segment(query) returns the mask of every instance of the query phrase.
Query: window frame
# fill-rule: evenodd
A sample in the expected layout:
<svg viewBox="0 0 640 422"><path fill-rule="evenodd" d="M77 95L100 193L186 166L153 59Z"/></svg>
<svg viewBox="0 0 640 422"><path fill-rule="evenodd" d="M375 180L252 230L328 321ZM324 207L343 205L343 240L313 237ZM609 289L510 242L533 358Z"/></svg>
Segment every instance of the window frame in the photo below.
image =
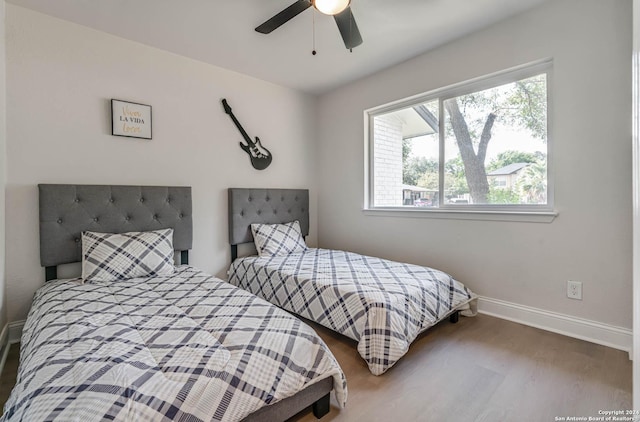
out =
<svg viewBox="0 0 640 422"><path fill-rule="evenodd" d="M512 216L504 219L509 220L519 216L526 221L550 221L558 214L554 210L554 173L552 151L552 97L553 63L552 59L543 59L465 81L368 109L364 111L365 136L365 182L363 210L367 212L379 212L383 215L396 215L402 213L413 216L430 216L460 218L501 219L500 216ZM547 204L440 204L438 208L409 207L405 206L374 206L375 178L374 149L375 145L373 125L375 117L431 101L438 100L439 107L439 196L442 197L444 190L444 147L445 113L443 104L445 100L511 83L541 74L546 74L547 107ZM490 214L494 215L487 218L481 216Z"/></svg>

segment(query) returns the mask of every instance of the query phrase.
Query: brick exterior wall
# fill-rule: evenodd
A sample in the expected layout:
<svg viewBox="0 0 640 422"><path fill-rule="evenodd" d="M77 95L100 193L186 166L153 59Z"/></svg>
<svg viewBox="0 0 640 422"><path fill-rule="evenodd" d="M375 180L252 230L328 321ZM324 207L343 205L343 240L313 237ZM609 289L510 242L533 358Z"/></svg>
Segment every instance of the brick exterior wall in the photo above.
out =
<svg viewBox="0 0 640 422"><path fill-rule="evenodd" d="M401 206L403 202L402 179L402 122L397 118L392 115L382 115L374 118L374 185L374 206Z"/></svg>

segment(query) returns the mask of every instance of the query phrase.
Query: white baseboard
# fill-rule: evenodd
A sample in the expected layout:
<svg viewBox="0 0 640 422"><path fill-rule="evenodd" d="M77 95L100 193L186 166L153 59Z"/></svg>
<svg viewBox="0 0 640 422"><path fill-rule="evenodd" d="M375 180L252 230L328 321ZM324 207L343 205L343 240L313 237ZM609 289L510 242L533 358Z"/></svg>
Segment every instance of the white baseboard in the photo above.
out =
<svg viewBox="0 0 640 422"><path fill-rule="evenodd" d="M21 336L25 321L19 321L10 323L4 326L0 335L0 373L2 373L9 351L10 345L20 342Z"/></svg>
<svg viewBox="0 0 640 422"><path fill-rule="evenodd" d="M23 328L26 321L22 320L20 321L16 321L8 324L8 343L11 344L20 343Z"/></svg>
<svg viewBox="0 0 640 422"><path fill-rule="evenodd" d="M632 356L633 335L632 330L558 313L486 297L479 297L478 304L478 312L484 314L530 326L552 332L602 345L628 352L631 360Z"/></svg>
<svg viewBox="0 0 640 422"><path fill-rule="evenodd" d="M7 323L3 328L0 334L0 374L2 373L8 354L9 349L8 336L9 329L9 325Z"/></svg>
<svg viewBox="0 0 640 422"><path fill-rule="evenodd" d="M9 326L10 325L6 324L0 333L0 351L8 342L8 336Z"/></svg>

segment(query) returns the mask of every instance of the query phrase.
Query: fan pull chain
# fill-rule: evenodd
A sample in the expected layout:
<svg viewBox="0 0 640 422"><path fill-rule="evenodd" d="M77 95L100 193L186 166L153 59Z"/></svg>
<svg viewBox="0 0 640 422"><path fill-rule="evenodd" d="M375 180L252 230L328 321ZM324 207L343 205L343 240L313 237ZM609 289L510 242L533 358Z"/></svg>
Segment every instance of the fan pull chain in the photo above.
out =
<svg viewBox="0 0 640 422"><path fill-rule="evenodd" d="M314 55L314 57L317 53L315 46L315 14L316 16L315 10L312 10L313 20L312 30L313 36L313 46L312 55Z"/></svg>

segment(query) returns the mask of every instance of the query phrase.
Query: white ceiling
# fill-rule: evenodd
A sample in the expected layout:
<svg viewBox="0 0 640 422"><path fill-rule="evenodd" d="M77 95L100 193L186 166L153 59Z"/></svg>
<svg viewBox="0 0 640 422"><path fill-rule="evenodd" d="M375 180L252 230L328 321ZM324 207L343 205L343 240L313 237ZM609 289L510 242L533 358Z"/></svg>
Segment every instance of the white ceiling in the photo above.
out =
<svg viewBox="0 0 640 422"><path fill-rule="evenodd" d="M125 38L302 91L319 94L413 57L433 48L530 8L547 0L352 0L352 10L365 42L351 53L345 48L333 18L323 15L311 8L268 35L255 32L255 27L295 1L289 0L7 0L11 3ZM312 31L314 14L315 18L317 56L312 56Z"/></svg>

